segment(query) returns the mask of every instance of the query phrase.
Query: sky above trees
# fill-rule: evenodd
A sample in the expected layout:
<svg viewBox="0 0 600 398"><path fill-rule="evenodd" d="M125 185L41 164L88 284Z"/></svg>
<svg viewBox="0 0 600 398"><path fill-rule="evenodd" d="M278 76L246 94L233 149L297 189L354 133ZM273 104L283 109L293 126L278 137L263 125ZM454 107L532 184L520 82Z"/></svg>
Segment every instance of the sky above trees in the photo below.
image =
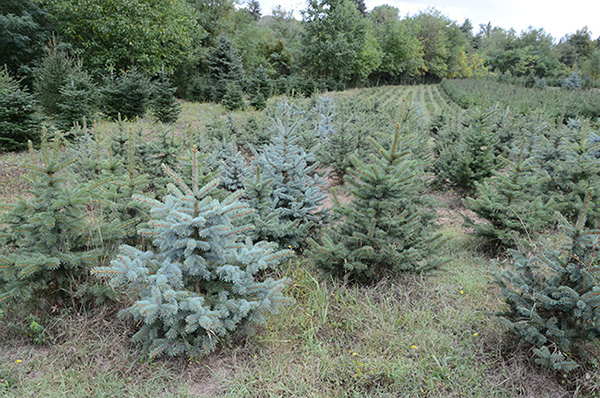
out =
<svg viewBox="0 0 600 398"><path fill-rule="evenodd" d="M479 24L486 24L491 21L492 26L499 26L507 30L513 28L519 33L531 26L535 28L543 28L557 40L586 26L592 33L592 38L600 37L600 19L596 17L600 14L600 2L592 0L571 0L567 2L554 0L457 0L364 0L369 10L378 5L387 4L399 8L401 18L407 14L413 15L430 7L434 7L453 20L462 23L465 18L469 18L477 33ZM300 18L300 10L306 9L306 2L302 0L259 0L262 8L263 15L268 15L275 6L280 5L286 10L296 10L295 15Z"/></svg>

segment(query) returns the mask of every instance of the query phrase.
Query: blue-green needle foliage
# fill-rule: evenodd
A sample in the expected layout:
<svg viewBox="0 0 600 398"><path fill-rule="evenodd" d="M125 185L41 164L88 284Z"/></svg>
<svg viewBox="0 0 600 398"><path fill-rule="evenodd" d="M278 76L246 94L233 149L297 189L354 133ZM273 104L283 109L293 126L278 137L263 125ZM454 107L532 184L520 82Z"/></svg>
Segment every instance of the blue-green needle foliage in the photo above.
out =
<svg viewBox="0 0 600 398"><path fill-rule="evenodd" d="M569 238L563 246L558 248L549 247L540 256L528 257L519 243L513 252L513 265L495 275L495 282L500 286L509 308L505 311L498 314L503 322L523 340L531 344L538 363L555 370L568 371L578 366L574 359L597 361L586 352L586 344L599 341L600 335L600 267L598 247L600 231L585 229L585 219L590 198L589 194L577 224L571 225L563 215L558 214L559 229Z"/></svg>
<svg viewBox="0 0 600 398"><path fill-rule="evenodd" d="M107 181L100 181L93 184L79 184L67 185L66 170L77 159L70 159L62 161L59 157L61 142L57 138L52 147L47 141L44 133L42 140L43 164L37 164L33 159L29 165L33 187L30 198L21 198L16 202L5 206L8 210L0 221L6 227L0 230L0 304L16 303L20 305L31 305L37 307L44 303L53 306L64 306L72 303L79 289L89 276L92 268L97 265L101 255L99 239L95 239L95 230L110 233L102 223L95 225L88 209L92 199L91 193L95 187Z"/></svg>
<svg viewBox="0 0 600 398"><path fill-rule="evenodd" d="M295 237L288 235L279 243L285 246L290 246L295 249L304 246L306 237L327 221L327 212L321 207L327 196L321 189L325 184L325 180L317 171L319 165L312 152L307 153L298 144L300 137L296 135L296 131L302 120L293 121L294 107L290 104L281 104L281 108L284 114L282 118L273 118L273 124L276 134L271 144L258 151L251 147L255 159L254 163L262 170L264 179L272 179L271 205L272 211L279 211L280 219L283 224L290 222L298 222Z"/></svg>
<svg viewBox="0 0 600 398"><path fill-rule="evenodd" d="M139 232L153 239L154 251L143 252L130 246L122 246L121 255L111 262L111 267L96 268L96 274L109 276L112 286L125 285L138 296L134 304L123 312L142 322L143 326L132 338L143 343L146 353L150 359L160 354L202 356L212 351L221 339L263 319L265 311L275 311L279 305L292 301L281 293L287 280L258 280L257 274L276 265L292 252L278 250L275 244L264 241L253 244L249 239L244 240L244 232L252 228L238 223L249 211L237 199L241 192L231 194L221 202L210 194L218 185L217 179L201 187L197 154L193 151L192 183L189 187L177 174L165 166L174 183L169 185L169 192L162 202L143 197L134 197L151 205L151 222Z"/></svg>

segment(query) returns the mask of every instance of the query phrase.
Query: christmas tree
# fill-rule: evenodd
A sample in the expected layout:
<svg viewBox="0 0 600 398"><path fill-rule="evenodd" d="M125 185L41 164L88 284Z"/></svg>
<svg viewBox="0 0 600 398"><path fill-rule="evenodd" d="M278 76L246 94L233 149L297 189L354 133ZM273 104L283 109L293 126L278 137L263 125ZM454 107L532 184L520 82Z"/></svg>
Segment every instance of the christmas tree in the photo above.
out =
<svg viewBox="0 0 600 398"><path fill-rule="evenodd" d="M585 229L587 209L589 194L578 220L574 225L558 213L559 229L568 239L559 249L548 245L540 256L528 257L522 245L517 240L517 250L512 251L513 262L511 266L495 275L495 282L500 286L509 309L497 314L503 322L522 339L533 346L537 362L551 369L566 371L573 369L578 364L571 359L573 355L584 360L590 360L594 354L588 353L586 344L597 342L600 335L600 264L598 260L598 242L600 231Z"/></svg>
<svg viewBox="0 0 600 398"><path fill-rule="evenodd" d="M251 233L253 241L258 241L265 240L279 243L280 247L284 248L297 249L303 241L298 238L307 236L308 224L301 224L301 220L287 221L280 219L281 208L273 209L272 204L272 198L274 179L264 177L259 165L253 177L245 179L243 187L244 191L243 201L247 203L254 211L250 216L251 223L255 226Z"/></svg>
<svg viewBox="0 0 600 398"><path fill-rule="evenodd" d="M284 117L273 119L276 136L272 139L272 143L259 152L250 147L255 157L255 163L267 177L273 179L273 190L271 196L272 210L280 209L280 218L283 222L299 220L299 224L307 227L298 230L308 235L313 229L326 221L327 212L320 207L326 196L320 188L325 185L325 180L316 170L319 165L316 161L313 153L307 153L297 144L300 138L295 133L301 121L292 122L292 116L294 112L293 106L289 104L282 104ZM307 235L297 236L293 246L302 245L302 241Z"/></svg>
<svg viewBox="0 0 600 398"><path fill-rule="evenodd" d="M10 76L6 67L0 69L0 152L17 150L26 148L28 139L38 144L40 137L40 122L35 112L35 102L32 95L28 93L26 89L20 87L19 81L17 81Z"/></svg>
<svg viewBox="0 0 600 398"><path fill-rule="evenodd" d="M158 73L158 77L151 88L149 105L153 115L159 122L172 124L176 122L182 109L180 104L175 97L176 87L173 87L164 69Z"/></svg>
<svg viewBox="0 0 600 398"><path fill-rule="evenodd" d="M195 149L192 156L192 184L188 185L173 171L165 167L173 182L169 187L169 193L162 202L143 197L135 198L151 205L151 222L140 233L153 238L154 250L145 252L124 245L119 256L107 267L96 268L96 274L109 276L112 285L126 285L139 295L133 305L124 311L143 323L142 328L134 335L133 340L143 342L146 354L151 358L161 354L201 356L213 350L219 341L251 324L262 321L266 311L275 310L279 304L291 302L281 293L287 281L270 279L258 281L258 273L275 266L292 252L276 250L276 245L265 241L254 243L244 239L244 232L251 227L237 224L249 211L237 199L240 193L230 195L221 202L210 195L219 182L215 180L203 186L199 185L199 168Z"/></svg>
<svg viewBox="0 0 600 398"><path fill-rule="evenodd" d="M499 156L499 160L503 163L502 172L494 170L493 176L480 183L475 183L477 194L464 200L465 206L486 222L478 222L465 215L466 224L475 228L475 234L483 238L488 248L493 252L498 252L514 245L513 232L516 232L519 238L530 237L552 225L553 215L557 208L554 199L542 193L541 187L543 183L549 179L548 175L535 164L531 146L524 140L520 148L514 148L507 157Z"/></svg>
<svg viewBox="0 0 600 398"><path fill-rule="evenodd" d="M408 271L419 272L442 266L443 260L431 256L443 242L440 235L432 232L426 202L422 199L425 188L424 167L411 155L411 131L398 124L394 134L385 136L385 143L369 138L376 149L368 161L352 158L353 167L345 179L353 201L348 204L343 203L334 188L334 211L340 219L323 237L321 244L310 238L311 249L310 254L317 265L328 273L345 280L366 282L379 279L388 272Z"/></svg>
<svg viewBox="0 0 600 398"><path fill-rule="evenodd" d="M1 223L7 226L0 234L0 238L6 249L0 258L0 303L5 304L9 302L36 305L42 302L55 306L71 305L81 284L85 282L92 267L97 265L101 254L101 241L94 238L94 231L102 231L106 234L105 225L94 225L87 208L91 201L91 191L103 182L98 182L94 185L76 183L68 185L65 176L67 167L77 159L59 161L61 141L57 138L51 148L44 135L42 142L43 164L39 165L32 159L31 164L27 166L32 172L33 191L30 199L23 198L9 205Z"/></svg>
<svg viewBox="0 0 600 398"><path fill-rule="evenodd" d="M467 128L460 126L456 135L457 126L448 126L449 131L444 130L440 131L437 139L435 151L439 153L434 165L437 176L441 182L468 194L475 192L475 182L480 182L491 176L497 165L495 147L498 143L498 139L493 129L493 119L496 109L485 110L485 104L485 95L479 114L473 115Z"/></svg>

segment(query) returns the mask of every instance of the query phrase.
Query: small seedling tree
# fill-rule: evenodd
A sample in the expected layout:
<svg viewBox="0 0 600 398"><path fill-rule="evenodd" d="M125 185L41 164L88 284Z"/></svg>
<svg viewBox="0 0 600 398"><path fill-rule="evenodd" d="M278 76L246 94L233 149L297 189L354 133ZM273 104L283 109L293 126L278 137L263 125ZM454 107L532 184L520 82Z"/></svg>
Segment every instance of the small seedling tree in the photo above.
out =
<svg viewBox="0 0 600 398"><path fill-rule="evenodd" d="M557 209L554 199L543 193L540 186L550 178L535 163L531 151L531 146L524 140L520 148L514 148L507 157L499 156L499 160L503 163L502 172L494 170L493 176L480 183L475 183L476 195L467 198L463 201L466 207L476 213L479 218L486 221L475 220L465 215L465 221L467 225L475 229L475 234L483 239L486 246L492 252L500 252L514 245L513 231L521 238L530 237L551 226L554 213Z"/></svg>
<svg viewBox="0 0 600 398"><path fill-rule="evenodd" d="M270 279L259 281L259 272L276 266L284 257L290 255L290 251L277 251L275 244L263 241L254 244L244 238L244 233L249 227L237 223L248 211L237 199L240 193L230 195L221 202L210 194L218 184L217 179L201 187L196 151L192 155L192 185L188 185L173 171L165 167L173 182L169 187L169 193L162 202L143 197L136 198L151 205L151 222L140 233L153 238L154 250L146 252L124 245L119 256L109 266L96 269L97 275L109 275L112 286L127 285L137 297L133 305L123 312L142 322L143 326L132 338L136 341L141 341L148 356L152 359L160 354L202 356L213 350L219 341L253 323L262 321L265 311L274 311L278 305L291 302L281 293L287 281Z"/></svg>

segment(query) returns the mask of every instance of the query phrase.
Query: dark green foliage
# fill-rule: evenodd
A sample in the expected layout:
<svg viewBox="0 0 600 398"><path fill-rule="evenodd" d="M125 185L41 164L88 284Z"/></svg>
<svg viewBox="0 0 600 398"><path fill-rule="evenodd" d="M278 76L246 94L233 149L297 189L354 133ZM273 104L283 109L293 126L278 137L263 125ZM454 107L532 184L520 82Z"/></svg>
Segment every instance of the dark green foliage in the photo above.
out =
<svg viewBox="0 0 600 398"><path fill-rule="evenodd" d="M70 77L60 89L60 100L58 103L58 113L56 116L56 120L58 127L65 131L71 129L76 124L82 124L84 120L91 120L97 103L96 92L95 86L87 74L78 68Z"/></svg>
<svg viewBox="0 0 600 398"><path fill-rule="evenodd" d="M40 141L41 129L39 118L35 114L35 101L32 95L24 88L20 87L20 82L11 77L6 68L0 68L0 152L18 150L26 148L28 140L36 144Z"/></svg>
<svg viewBox="0 0 600 398"><path fill-rule="evenodd" d="M231 81L227 83L225 92L221 100L224 108L230 111L235 110L241 109L245 108L245 103L242 90L236 82Z"/></svg>
<svg viewBox="0 0 600 398"><path fill-rule="evenodd" d="M133 119L144 115L149 105L151 90L152 86L149 79L136 69L132 69L128 71L122 71L117 77L112 69L109 75L105 76L101 92L101 107L104 113L109 117L116 120L120 114L125 119Z"/></svg>
<svg viewBox="0 0 600 398"><path fill-rule="evenodd" d="M33 163L27 166L32 171L33 191L30 199L23 198L8 206L8 211L3 217L2 223L6 226L0 235L3 245L7 249L0 258L0 303L4 304L13 303L24 306L37 306L43 304L59 306L70 305L76 294L89 275L91 268L97 265L101 255L100 242L94 239L96 232L104 228L100 223L94 225L86 207L90 202L90 192L95 187L85 184L66 184L65 170L75 159L60 162L58 158L61 142L57 139L51 148L44 138L42 142L43 162L41 166Z"/></svg>
<svg viewBox="0 0 600 398"><path fill-rule="evenodd" d="M250 105L259 110L266 108L266 101L271 95L272 85L268 75L266 69L261 66L261 67L255 69L253 73L249 76L246 91L248 93Z"/></svg>
<svg viewBox="0 0 600 398"><path fill-rule="evenodd" d="M597 342L600 335L600 266L598 259L598 237L600 231L585 229L587 206L584 205L578 221L573 225L558 213L559 229L568 239L559 249L548 245L543 253L534 257L528 257L521 245L512 254L513 261L511 266L495 275L495 283L499 285L508 305L508 310L497 314L504 323L523 340L535 347L533 351L537 362L552 370L568 371L578 366L574 358L597 363L597 359L586 352L586 344Z"/></svg>
<svg viewBox="0 0 600 398"><path fill-rule="evenodd" d="M439 181L468 194L474 193L475 183L480 182L491 175L496 166L495 148L499 142L492 125L495 109L485 110L483 104L480 113L473 116L469 127L465 128L461 126L448 126L449 132L446 128L441 130L436 138L436 151L438 155L433 166ZM451 131L458 127L460 131Z"/></svg>
<svg viewBox="0 0 600 398"><path fill-rule="evenodd" d="M163 123L175 123L181 111L181 106L175 97L175 92L177 88L173 87L168 76L164 70L161 70L151 89L149 105L153 115L156 119Z"/></svg>
<svg viewBox="0 0 600 398"><path fill-rule="evenodd" d="M28 84L31 84L31 73L44 53L45 44L50 34L50 29L47 19L48 15L42 8L37 0L5 0L0 3L0 49L0 67L5 65L13 75L22 77L27 79Z"/></svg>
<svg viewBox="0 0 600 398"><path fill-rule="evenodd" d="M247 209L237 199L238 194L232 194L222 201L215 199L211 193L219 182L213 181L204 186L199 185L197 156L194 150L192 158L192 185L185 184L177 174L166 168L173 181L163 202L141 197L135 198L151 205L151 220L141 233L153 238L154 251L143 252L129 246L123 246L119 257L110 266L95 269L96 274L110 276L112 286L128 285L137 296L133 305L124 311L144 325L132 338L143 343L146 355L152 359L160 354L202 356L212 351L220 340L262 320L266 311L274 311L277 306L292 301L281 293L287 281L268 279L259 282L258 274L277 265L290 252L276 251L273 244L264 241L254 244L244 240L243 232L249 228L237 222Z"/></svg>
<svg viewBox="0 0 600 398"><path fill-rule="evenodd" d="M369 282L378 280L389 272L419 272L437 268L442 265L443 260L431 257L443 242L440 235L431 231L430 218L422 195L426 188L423 164L414 158L409 148L414 145L414 136L407 126L398 125L395 133L383 136L382 142L369 138L376 149L367 161L352 157L353 166L345 180L353 202L346 204L342 200L334 187L334 211L341 219L322 237L322 243L309 239L312 248L310 254L317 265L327 273L346 280Z"/></svg>
<svg viewBox="0 0 600 398"><path fill-rule="evenodd" d="M236 87L243 78L243 65L241 59L235 50L232 43L224 37L220 37L217 42L216 46L209 51L206 58L206 62L209 72L208 76L210 83L214 87L214 91L212 100L220 102L229 90L237 92L240 89Z"/></svg>
<svg viewBox="0 0 600 398"><path fill-rule="evenodd" d="M499 160L503 163L498 170L493 170L493 176L480 183L475 183L476 191L475 195L464 200L464 205L484 221L480 223L465 216L466 223L470 226L475 228L475 234L482 237L491 252L497 252L514 245L513 232L520 238L530 237L550 227L552 223L554 213L557 209L554 199L543 193L541 189L543 183L550 178L535 163L530 149L524 140L521 148L513 149L508 157L500 156Z"/></svg>
<svg viewBox="0 0 600 398"><path fill-rule="evenodd" d="M299 220L299 225L304 227L301 234L285 244L295 247L304 245L303 240L318 226L326 221L326 212L319 208L326 197L321 188L326 182L316 171L318 164L315 160L313 153L307 153L297 144L300 138L296 135L296 131L301 122L292 120L296 110L291 104L280 104L282 119L277 118L273 119L273 124L276 134L271 143L260 151L256 151L252 146L251 149L255 157L255 164L259 166L267 178L273 178L272 206L273 210L281 209L280 217L283 222Z"/></svg>
<svg viewBox="0 0 600 398"><path fill-rule="evenodd" d="M61 88L66 85L72 75L75 64L74 60L67 55L65 51L58 47L54 36L45 49L47 55L43 58L39 67L35 69L34 91L37 99L41 107L46 115L51 116L57 115L60 111L58 106L61 97L60 92Z"/></svg>

